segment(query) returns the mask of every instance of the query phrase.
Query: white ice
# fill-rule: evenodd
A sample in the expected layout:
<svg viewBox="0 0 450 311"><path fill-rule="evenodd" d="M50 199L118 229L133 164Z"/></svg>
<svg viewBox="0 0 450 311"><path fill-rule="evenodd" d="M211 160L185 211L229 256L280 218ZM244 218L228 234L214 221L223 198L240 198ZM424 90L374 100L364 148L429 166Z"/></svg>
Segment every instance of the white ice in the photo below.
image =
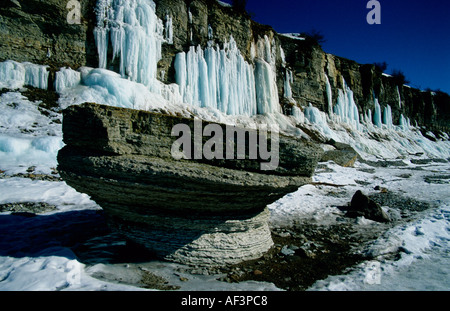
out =
<svg viewBox="0 0 450 311"><path fill-rule="evenodd" d="M15 89L21 88L26 85L42 89L48 89L48 80L49 74L48 69L47 71L48 66L40 65L33 64L28 62L20 63L12 60L8 60L0 63L0 88Z"/></svg>

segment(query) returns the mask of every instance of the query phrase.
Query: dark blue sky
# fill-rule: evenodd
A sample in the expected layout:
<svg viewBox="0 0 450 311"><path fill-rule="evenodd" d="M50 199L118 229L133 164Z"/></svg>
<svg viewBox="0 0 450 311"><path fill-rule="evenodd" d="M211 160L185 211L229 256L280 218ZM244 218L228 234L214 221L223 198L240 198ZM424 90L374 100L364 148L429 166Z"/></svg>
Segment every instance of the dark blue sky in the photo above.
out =
<svg viewBox="0 0 450 311"><path fill-rule="evenodd" d="M379 0L381 7L381 25L368 25L366 17L370 10L366 8L368 0L280 0L272 1L248 0L247 10L252 13L254 21L272 26L278 33L299 32L307 32L313 29L320 31L327 41L322 46L324 51L362 63L386 62L388 66L386 72L390 74L393 69L402 71L410 82L409 85L422 89L430 88L434 90L439 89L450 94L450 0ZM223 1L231 4L231 0Z"/></svg>

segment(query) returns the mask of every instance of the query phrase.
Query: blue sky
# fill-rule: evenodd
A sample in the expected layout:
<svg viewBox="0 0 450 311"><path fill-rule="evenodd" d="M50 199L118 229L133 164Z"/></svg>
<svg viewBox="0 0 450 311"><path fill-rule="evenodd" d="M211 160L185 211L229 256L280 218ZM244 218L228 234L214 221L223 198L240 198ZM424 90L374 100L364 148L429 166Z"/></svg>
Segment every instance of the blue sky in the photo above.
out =
<svg viewBox="0 0 450 311"><path fill-rule="evenodd" d="M320 31L327 41L322 46L324 51L362 63L386 62L389 66L385 72L389 73L394 69L402 71L410 82L409 85L422 89L430 88L434 90L439 89L450 94L450 0L379 0L381 7L381 25L368 25L366 17L370 10L366 8L368 0L280 0L272 1L248 0L247 10L252 13L254 21L272 26L278 33L299 32L307 32L313 29ZM223 0L229 4L232 0Z"/></svg>

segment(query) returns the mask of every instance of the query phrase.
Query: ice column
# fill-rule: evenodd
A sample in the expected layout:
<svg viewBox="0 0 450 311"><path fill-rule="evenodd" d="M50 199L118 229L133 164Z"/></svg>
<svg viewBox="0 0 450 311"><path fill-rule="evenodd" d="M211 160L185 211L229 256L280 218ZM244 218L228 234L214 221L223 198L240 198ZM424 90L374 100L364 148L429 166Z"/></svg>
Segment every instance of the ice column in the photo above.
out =
<svg viewBox="0 0 450 311"><path fill-rule="evenodd" d="M165 39L167 43L172 44L173 44L173 22L172 17L168 14L166 15L165 32Z"/></svg>
<svg viewBox="0 0 450 311"><path fill-rule="evenodd" d="M14 61L8 60L7 61L0 63L0 87L11 88L20 88L26 85L42 89L48 89L48 81L49 73L47 69L49 67L42 65L38 65L27 62L19 63Z"/></svg>
<svg viewBox="0 0 450 311"><path fill-rule="evenodd" d="M332 93L331 85L329 79L327 75L325 75L326 79L326 89L328 105L328 111L329 115L331 115L333 111Z"/></svg>
<svg viewBox="0 0 450 311"><path fill-rule="evenodd" d="M386 128L392 129L393 127L392 111L390 106L388 105L387 105L383 112L383 123L388 127Z"/></svg>
<svg viewBox="0 0 450 311"><path fill-rule="evenodd" d="M280 111L277 83L276 82L276 50L272 48L272 44L266 34L263 39L258 40L256 49L255 68L256 97L257 103L257 110L258 114L272 113Z"/></svg>
<svg viewBox="0 0 450 311"><path fill-rule="evenodd" d="M348 86L342 77L344 88L344 90L339 89L339 93L337 103L334 108L334 113L340 117L343 122L356 126L359 130L360 126L360 122L358 109L354 100L353 92Z"/></svg>
<svg viewBox="0 0 450 311"><path fill-rule="evenodd" d="M19 88L23 86L25 81L25 70L24 66L20 63L13 61L8 60L4 62L0 63L0 88L8 88L12 89Z"/></svg>
<svg viewBox="0 0 450 311"><path fill-rule="evenodd" d="M96 40L99 56L99 68L106 68L107 60L108 43L111 42L113 54L113 59L120 56L120 74L132 81L141 83L147 86L152 91L157 91L159 84L155 83L157 70L157 64L161 57L161 45L164 40L164 27L162 21L155 15L155 3L151 0L99 0L96 7L97 17L97 26L94 31L94 35Z"/></svg>
<svg viewBox="0 0 450 311"><path fill-rule="evenodd" d="M291 85L292 82L293 84L293 74L291 70L286 69L286 73L284 83L284 98L288 100L291 103L296 103L296 102L293 97Z"/></svg>
<svg viewBox="0 0 450 311"><path fill-rule="evenodd" d="M47 90L48 86L48 81L49 73L47 70L47 66L33 64L26 62L28 63L23 63L23 64L25 68L25 85L29 85L38 88Z"/></svg>
<svg viewBox="0 0 450 311"><path fill-rule="evenodd" d="M400 117L400 123L399 121L400 125L399 123L401 129L405 131L411 130L410 129L411 127L410 120L409 118L405 118L402 113L402 115Z"/></svg>
<svg viewBox="0 0 450 311"><path fill-rule="evenodd" d="M400 109L402 106L402 102L400 92L398 87L397 85L396 89L398 97L398 101Z"/></svg>
<svg viewBox="0 0 450 311"><path fill-rule="evenodd" d="M381 114L381 108L379 102L377 98L374 98L374 106L375 104L374 113L374 123L376 126L381 128L382 127Z"/></svg>
<svg viewBox="0 0 450 311"><path fill-rule="evenodd" d="M55 84L55 89L57 92L61 92L67 88L72 88L79 84L81 80L81 73L70 68L62 68L56 73Z"/></svg>
<svg viewBox="0 0 450 311"><path fill-rule="evenodd" d="M245 61L239 50L232 35L229 42L225 42L223 49L216 47L210 46L204 50L199 47L191 47L187 53L182 52L176 55L175 63L176 77L176 81L180 88L180 92L185 102L195 106L215 108L225 113L232 115L253 115L257 112L256 107L255 78L253 72L253 67Z"/></svg>

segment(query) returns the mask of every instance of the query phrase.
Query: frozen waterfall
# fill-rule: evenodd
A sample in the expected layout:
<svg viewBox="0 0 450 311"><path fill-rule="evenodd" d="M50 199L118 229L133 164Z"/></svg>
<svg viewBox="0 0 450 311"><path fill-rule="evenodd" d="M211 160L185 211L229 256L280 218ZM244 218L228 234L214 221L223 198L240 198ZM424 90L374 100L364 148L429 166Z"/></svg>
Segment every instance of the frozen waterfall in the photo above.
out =
<svg viewBox="0 0 450 311"><path fill-rule="evenodd" d="M276 76L275 57L270 43L267 37L259 41L254 53L255 68L245 60L238 48L234 39L231 35L229 42L225 42L223 48L213 47L212 41L204 51L201 47L191 47L187 53L183 52L177 54L175 61L176 81L180 88L180 92L185 102L194 106L215 108L229 115L249 115L271 113L279 111L279 104L278 91L276 83Z"/></svg>
<svg viewBox="0 0 450 311"><path fill-rule="evenodd" d="M33 64L28 62L20 63L12 60L8 60L0 63L0 88L8 88L13 89L20 88L26 85L42 89L48 89L48 84L49 73L47 69L49 66L39 65Z"/></svg>
<svg viewBox="0 0 450 311"><path fill-rule="evenodd" d="M354 126L358 129L360 128L360 121L358 108L354 100L353 92L348 86L343 77L342 80L344 86L344 90L339 89L338 100L337 98L337 103L334 107L334 113L340 117L341 121Z"/></svg>
<svg viewBox="0 0 450 311"><path fill-rule="evenodd" d="M276 63L276 47L275 42L271 42L266 34L264 38L260 38L254 48L255 58L255 75L257 108L258 114L262 114L280 112L279 98L278 95Z"/></svg>
<svg viewBox="0 0 450 311"><path fill-rule="evenodd" d="M126 77L132 81L141 83L147 86L151 90L158 91L159 84L155 83L157 71L157 64L161 57L161 46L164 39L164 27L163 22L155 15L155 5L153 1L149 0L131 0L127 1L119 0L98 0L96 9L97 17L97 26L94 30L94 34L97 46L99 57L99 68L106 68L107 64L107 56L109 41L112 45L113 61L116 57L120 57L120 73L122 77Z"/></svg>
<svg viewBox="0 0 450 311"><path fill-rule="evenodd" d="M225 113L232 115L252 115L256 114L255 80L252 66L245 61L239 50L233 37L230 37L230 41L225 43L222 50L217 47L210 46L204 50L199 47L196 48L192 46L187 53L182 52L176 55L175 63L176 77L176 81L180 88L180 92L185 102L194 106L215 108Z"/></svg>

